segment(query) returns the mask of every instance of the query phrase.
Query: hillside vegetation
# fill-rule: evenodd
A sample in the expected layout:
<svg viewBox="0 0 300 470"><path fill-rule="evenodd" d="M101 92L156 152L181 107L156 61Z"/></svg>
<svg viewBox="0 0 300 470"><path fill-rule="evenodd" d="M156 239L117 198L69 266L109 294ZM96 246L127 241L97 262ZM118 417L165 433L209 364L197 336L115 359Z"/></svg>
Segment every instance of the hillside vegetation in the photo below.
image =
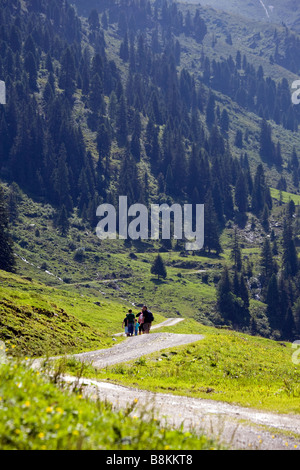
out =
<svg viewBox="0 0 300 470"><path fill-rule="evenodd" d="M199 450L222 449L218 442L192 432L184 432L162 427L160 422L151 415L145 420L135 415L135 404L122 411L114 411L109 403L104 403L97 399L91 400L82 399L81 390L71 393L66 390L62 391L41 374L33 371L17 363L0 366L0 446L2 450L172 450L184 450L192 449Z"/></svg>
<svg viewBox="0 0 300 470"><path fill-rule="evenodd" d="M0 108L0 174L3 191L0 195L1 267L29 278L3 288L6 323L19 306L26 318L44 309L43 318L65 311L75 329L65 346L72 350L76 336L76 318L102 334L116 330L126 309L147 303L157 315L191 317L209 326L220 326L281 340L293 340L299 336L300 325L298 245L300 229L298 203L300 168L298 155L300 108L292 105L290 84L299 71L300 39L296 32L281 24L253 20L240 16L203 6L163 1L74 1L74 6L59 0L32 2L1 2L1 75L7 84L7 105ZM117 207L119 195L127 195L129 205L139 202L149 207L153 203L205 203L205 241L202 251L186 252L183 241L122 240L99 240L95 235L97 206L106 201ZM151 275L151 265L159 251L168 275L162 280ZM81 347L88 348L95 333L90 330ZM43 283L43 294L35 299L36 281ZM41 353L41 344L32 348L31 353ZM17 327L15 337L28 334Z"/></svg>
<svg viewBox="0 0 300 470"><path fill-rule="evenodd" d="M203 340L191 345L152 354L146 358L139 359L134 362L114 366L102 371L96 371L91 368L87 367L83 374L94 377L153 391L221 401L259 409L274 411L280 413L294 413L299 414L300 378L299 366L292 359L295 352L288 343L280 343L265 339L252 337L244 334L220 330L202 326L190 319L180 324L161 331L171 331L175 333L199 333L205 336Z"/></svg>

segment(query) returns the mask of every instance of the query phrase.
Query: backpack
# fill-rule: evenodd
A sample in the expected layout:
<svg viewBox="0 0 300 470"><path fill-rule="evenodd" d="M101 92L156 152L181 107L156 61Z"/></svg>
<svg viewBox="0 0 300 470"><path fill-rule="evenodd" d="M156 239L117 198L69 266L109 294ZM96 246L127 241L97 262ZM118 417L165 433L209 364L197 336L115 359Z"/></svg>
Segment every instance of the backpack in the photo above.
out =
<svg viewBox="0 0 300 470"><path fill-rule="evenodd" d="M150 323L154 321L154 317L151 311L148 310L146 313L146 319L147 323Z"/></svg>
<svg viewBox="0 0 300 470"><path fill-rule="evenodd" d="M138 323L140 324L144 323L144 317L143 313L141 313L138 318Z"/></svg>

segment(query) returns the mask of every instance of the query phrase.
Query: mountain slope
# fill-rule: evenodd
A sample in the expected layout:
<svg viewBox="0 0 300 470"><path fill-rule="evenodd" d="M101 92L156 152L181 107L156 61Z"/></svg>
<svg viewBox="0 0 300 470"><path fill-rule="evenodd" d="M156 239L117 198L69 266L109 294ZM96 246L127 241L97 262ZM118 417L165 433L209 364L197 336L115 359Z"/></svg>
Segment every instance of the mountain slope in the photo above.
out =
<svg viewBox="0 0 300 470"><path fill-rule="evenodd" d="M150 302L160 312L192 315L202 321L271 333L265 315L269 278L262 275L260 244L268 234L276 244L271 272L279 281L289 259L283 228L287 222L292 249L296 252L294 237L299 233L294 206L285 215L271 196L270 187L292 193L299 191L300 168L298 160L300 108L291 104L290 83L296 76L298 58L299 37L290 30L199 6L166 2L120 1L87 2L84 9L99 7L80 19L69 3L56 0L35 2L7 3L2 0L1 72L7 83L8 104L0 109L0 176L4 184L19 270L50 284L102 291L101 295L129 299L131 303ZM149 207L153 203L205 203L205 246L199 253L185 253L183 242L123 241L99 241L95 236L97 206L103 202L113 203L117 209L119 195L127 195L129 205L139 202ZM216 288L224 265L230 264L232 282L235 277L230 258L235 224L244 250L244 265L236 280L234 299L236 308L244 311L233 326L230 310L227 318L218 309ZM293 272L292 279L285 278L281 286L283 321L298 317L296 300L298 295L297 273ZM164 282L155 283L149 273L154 254L163 251L170 277ZM188 264L197 271L211 270L187 281L182 276ZM257 317L252 315L259 304L262 322L257 330ZM287 316L285 297L287 289L290 302ZM241 282L245 300L236 285ZM244 324L244 312L249 321L248 325Z"/></svg>
<svg viewBox="0 0 300 470"><path fill-rule="evenodd" d="M283 21L287 26L299 31L300 19L300 10L299 3L295 0L253 0L246 2L243 0L205 0L200 4L204 5L208 5L216 9L221 10L228 11L235 14L248 17L255 20L281 24ZM187 3L198 3L198 0L191 0ZM184 0L180 1L184 4Z"/></svg>

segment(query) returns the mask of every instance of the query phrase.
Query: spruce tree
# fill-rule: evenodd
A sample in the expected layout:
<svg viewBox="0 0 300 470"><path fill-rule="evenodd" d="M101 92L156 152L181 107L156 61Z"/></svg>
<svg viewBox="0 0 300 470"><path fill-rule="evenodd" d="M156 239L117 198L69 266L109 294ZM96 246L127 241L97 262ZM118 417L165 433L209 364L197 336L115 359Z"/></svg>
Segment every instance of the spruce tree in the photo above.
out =
<svg viewBox="0 0 300 470"><path fill-rule="evenodd" d="M234 264L234 269L238 272L240 272L242 269L242 260L240 247L239 243L238 236L237 228L235 228L234 235L233 244L231 252L231 259L233 260Z"/></svg>
<svg viewBox="0 0 300 470"><path fill-rule="evenodd" d="M286 215L284 220L283 237L283 250L282 265L285 278L292 277L298 273L299 267L298 257L293 234L293 230L291 221L290 216Z"/></svg>
<svg viewBox="0 0 300 470"><path fill-rule="evenodd" d="M243 171L241 170L238 176L235 188L235 203L240 213L243 213L247 212L248 208L248 187L246 177Z"/></svg>
<svg viewBox="0 0 300 470"><path fill-rule="evenodd" d="M69 230L70 226L68 218L68 214L65 205L63 205L60 210L59 210L56 224L62 236L66 236Z"/></svg>
<svg viewBox="0 0 300 470"><path fill-rule="evenodd" d="M117 139L119 147L123 147L127 144L128 140L128 126L127 111L127 107L125 99L124 94L122 93L119 100L117 110L116 117L116 121Z"/></svg>
<svg viewBox="0 0 300 470"><path fill-rule="evenodd" d="M274 264L272 252L270 243L269 238L265 238L265 239L261 252L261 259L260 263L262 267L262 282L263 286L267 286L271 277L274 273L275 269L274 268Z"/></svg>
<svg viewBox="0 0 300 470"><path fill-rule="evenodd" d="M267 315L269 319L272 329L280 329L280 298L278 286L277 278L275 274L273 274L270 279L268 285L266 298L267 308Z"/></svg>
<svg viewBox="0 0 300 470"><path fill-rule="evenodd" d="M225 266L221 276L221 278L217 286L217 308L219 313L220 313L224 320L228 320L230 321L235 320L236 314L235 316L236 310L235 299L236 297L233 292L233 286L230 278L229 269Z"/></svg>
<svg viewBox="0 0 300 470"><path fill-rule="evenodd" d="M0 185L0 269L10 272L14 272L15 268L15 261L12 241L9 232L9 220L7 208L5 200L4 191Z"/></svg>
<svg viewBox="0 0 300 470"><path fill-rule="evenodd" d="M204 209L205 219L204 229L205 233L204 242L204 249L210 253L213 249L218 255L222 250L219 239L219 229L218 224L217 217L212 196L210 189L206 196Z"/></svg>
<svg viewBox="0 0 300 470"><path fill-rule="evenodd" d="M276 163L275 160L275 148L272 139L272 131L271 127L264 118L261 123L260 144L260 154L262 158L270 163Z"/></svg>
<svg viewBox="0 0 300 470"><path fill-rule="evenodd" d="M151 267L151 274L157 275L158 276L158 280L162 276L164 280L167 276L167 272L162 258L161 255L158 254L153 263Z"/></svg>
<svg viewBox="0 0 300 470"><path fill-rule="evenodd" d="M212 94L210 94L206 110L206 122L209 128L210 128L214 125L215 121L215 96Z"/></svg>
<svg viewBox="0 0 300 470"><path fill-rule="evenodd" d="M256 171L253 187L252 196L252 211L256 214L258 215L263 209L264 205L266 201L266 186L264 170L262 164L259 164Z"/></svg>
<svg viewBox="0 0 300 470"><path fill-rule="evenodd" d="M229 123L230 125L229 116L227 110L224 108L221 115L220 123L221 131L226 137L229 130Z"/></svg>
<svg viewBox="0 0 300 470"><path fill-rule="evenodd" d="M249 293L245 279L243 275L241 275L240 284L240 298L243 300L244 304L244 308L247 310L249 307L250 306Z"/></svg>

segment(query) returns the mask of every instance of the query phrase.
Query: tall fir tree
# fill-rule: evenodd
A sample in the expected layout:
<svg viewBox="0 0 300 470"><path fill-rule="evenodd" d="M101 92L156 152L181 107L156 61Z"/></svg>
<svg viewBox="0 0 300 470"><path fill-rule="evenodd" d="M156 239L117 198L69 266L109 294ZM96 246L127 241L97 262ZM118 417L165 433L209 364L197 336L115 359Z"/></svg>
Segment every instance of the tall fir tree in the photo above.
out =
<svg viewBox="0 0 300 470"><path fill-rule="evenodd" d="M158 254L153 263L151 267L151 274L153 274L158 276L158 280L161 276L164 280L167 276L167 273L164 262L160 254Z"/></svg>
<svg viewBox="0 0 300 470"><path fill-rule="evenodd" d="M4 192L0 185L0 269L5 271L12 272L15 270L15 260L14 256L12 239L11 239L9 231L9 220L6 202Z"/></svg>

